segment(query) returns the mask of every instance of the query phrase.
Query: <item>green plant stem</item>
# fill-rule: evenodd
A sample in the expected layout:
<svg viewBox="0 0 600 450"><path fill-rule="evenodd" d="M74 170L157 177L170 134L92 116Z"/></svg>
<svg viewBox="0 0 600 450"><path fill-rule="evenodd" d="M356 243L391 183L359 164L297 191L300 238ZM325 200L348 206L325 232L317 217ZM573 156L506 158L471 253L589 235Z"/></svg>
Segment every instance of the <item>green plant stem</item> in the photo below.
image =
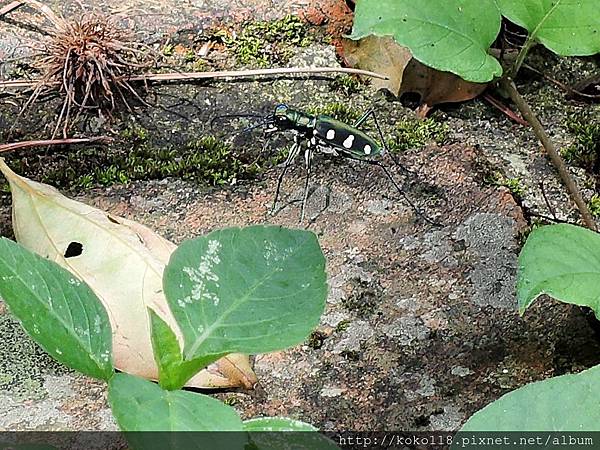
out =
<svg viewBox="0 0 600 450"><path fill-rule="evenodd" d="M550 157L551 160L558 172L571 197L577 206L582 216L583 221L586 227L595 231L597 230L596 224L575 182L569 173L566 165L548 136L540 121L520 94L511 78L502 78L500 84L506 91L523 116L531 125L535 135L540 141Z"/></svg>
<svg viewBox="0 0 600 450"><path fill-rule="evenodd" d="M535 41L531 38L531 34L529 34L524 44L520 50L514 63L511 69L509 79L515 79L517 74L521 67L531 47L534 45Z"/></svg>

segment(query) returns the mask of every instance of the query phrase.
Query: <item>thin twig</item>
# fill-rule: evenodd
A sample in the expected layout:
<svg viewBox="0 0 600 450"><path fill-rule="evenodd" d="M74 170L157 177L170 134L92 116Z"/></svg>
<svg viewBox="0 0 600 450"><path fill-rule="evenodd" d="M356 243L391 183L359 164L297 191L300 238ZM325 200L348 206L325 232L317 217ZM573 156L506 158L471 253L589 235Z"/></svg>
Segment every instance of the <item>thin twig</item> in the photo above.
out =
<svg viewBox="0 0 600 450"><path fill-rule="evenodd" d="M92 138L71 138L63 139L41 140L36 140L26 141L4 144L0 144L0 153L10 152L19 149L39 146L60 145L69 145L87 143L107 143L112 141L112 139L108 137L94 137Z"/></svg>
<svg viewBox="0 0 600 450"><path fill-rule="evenodd" d="M266 76L290 74L308 74L331 73L346 73L366 76L386 80L387 76L372 72L358 69L348 68L317 67L315 68L301 68L293 67L291 68L278 68L234 71L196 72L169 73L159 74L150 74L119 78L120 80L131 81L157 82L164 81L182 81L200 79L231 78L244 78L260 76ZM11 89L19 89L30 88L42 82L39 80L6 80L0 82L0 88ZM56 84L59 82L47 83L47 85Z"/></svg>
<svg viewBox="0 0 600 450"><path fill-rule="evenodd" d="M13 1L13 2L0 9L0 18L6 15L20 7L24 5L24 1Z"/></svg>
<svg viewBox="0 0 600 450"><path fill-rule="evenodd" d="M566 220L548 216L528 210L527 209L526 214L527 215L548 221L558 223L562 223L566 224L577 225L578 227L579 224Z"/></svg>
<svg viewBox="0 0 600 450"><path fill-rule="evenodd" d="M567 85L544 73L527 64L523 64L523 67L541 76L545 79L551 82L561 89L568 93L569 95L574 96L579 96L588 99L596 100L600 98L600 95L587 94ZM599 75L595 75L596 77Z"/></svg>
<svg viewBox="0 0 600 450"><path fill-rule="evenodd" d="M540 188L545 202L547 207L555 221L558 220L555 212L554 209L550 203L545 191L544 181L540 181Z"/></svg>
<svg viewBox="0 0 600 450"><path fill-rule="evenodd" d="M508 108L508 107L501 102L496 99L489 94L484 94L483 97L486 100L493 106L503 113L508 117L514 121L524 126L528 127L530 126L528 122Z"/></svg>
<svg viewBox="0 0 600 450"><path fill-rule="evenodd" d="M502 78L500 82L502 86L509 94L511 98L525 119L530 123L535 134L546 150L553 164L557 170L571 197L576 204L581 214L586 227L592 230L596 230L596 224L576 184L570 174L566 165L548 136L538 118L518 92L514 83L511 78Z"/></svg>

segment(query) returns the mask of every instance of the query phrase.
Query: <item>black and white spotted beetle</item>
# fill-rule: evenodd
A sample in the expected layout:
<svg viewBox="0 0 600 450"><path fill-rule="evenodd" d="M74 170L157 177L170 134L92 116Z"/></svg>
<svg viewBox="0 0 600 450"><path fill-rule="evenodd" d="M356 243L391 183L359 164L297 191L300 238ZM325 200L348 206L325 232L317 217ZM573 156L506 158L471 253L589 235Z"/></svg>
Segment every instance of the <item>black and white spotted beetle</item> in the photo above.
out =
<svg viewBox="0 0 600 450"><path fill-rule="evenodd" d="M294 143L290 149L282 170L279 176L272 211L274 211L279 197L281 185L289 166L299 155L303 143L307 144L304 154L306 168L306 176L303 200L302 201L300 222L304 221L306 203L308 198L309 184L312 166L312 154L316 151L337 157L339 156L377 166L381 168L385 174L405 200L415 211L418 215L428 222L434 223L422 214L420 210L413 204L396 182L384 164L374 158L381 156L385 153L385 142L373 109L369 110L358 119L354 124L350 125L326 115L312 115L292 108L284 104L279 104L272 115L263 117L264 121L254 126L248 127L245 131L267 125L266 134L288 130L294 132ZM362 131L358 129L369 117L373 118L381 139L381 145L375 140ZM261 117L254 114L232 114L224 117Z"/></svg>

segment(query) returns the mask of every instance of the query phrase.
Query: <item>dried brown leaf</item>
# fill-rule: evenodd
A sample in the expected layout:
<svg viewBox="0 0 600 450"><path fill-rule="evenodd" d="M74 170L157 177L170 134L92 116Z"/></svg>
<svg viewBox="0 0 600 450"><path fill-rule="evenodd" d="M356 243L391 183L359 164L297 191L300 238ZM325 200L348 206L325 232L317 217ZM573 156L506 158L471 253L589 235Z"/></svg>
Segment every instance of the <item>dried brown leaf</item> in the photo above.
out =
<svg viewBox="0 0 600 450"><path fill-rule="evenodd" d="M348 63L354 67L377 72L388 76L390 80L374 80L372 85L379 89L387 89L394 95L399 96L405 93L418 93L421 98L422 111L427 111L436 104L450 102L459 102L469 100L481 94L488 84L468 82L451 73L438 71L428 67L413 58L408 49L396 43L392 37L369 36L358 41L344 40L344 55Z"/></svg>

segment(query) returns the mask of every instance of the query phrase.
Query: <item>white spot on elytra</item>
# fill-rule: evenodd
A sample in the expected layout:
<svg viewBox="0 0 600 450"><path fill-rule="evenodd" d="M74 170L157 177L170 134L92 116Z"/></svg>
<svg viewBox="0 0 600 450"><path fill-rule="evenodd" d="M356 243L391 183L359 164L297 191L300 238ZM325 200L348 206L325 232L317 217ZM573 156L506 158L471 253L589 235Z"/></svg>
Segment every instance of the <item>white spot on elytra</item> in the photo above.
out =
<svg viewBox="0 0 600 450"><path fill-rule="evenodd" d="M367 156L368 155L371 153L372 149L370 145L368 144L366 144L364 148L364 152Z"/></svg>
<svg viewBox="0 0 600 450"><path fill-rule="evenodd" d="M343 146L348 149L351 148L354 141L354 135L350 134L345 140L344 139Z"/></svg>
<svg viewBox="0 0 600 450"><path fill-rule="evenodd" d="M313 129L313 135L317 135L318 133L319 132L315 129Z"/></svg>
<svg viewBox="0 0 600 450"><path fill-rule="evenodd" d="M184 267L183 272L187 274L192 284L191 294L182 299L178 300L179 307L185 307L186 304L190 304L194 301L211 301L215 307L219 304L219 298L212 292L206 292L206 281L212 281L218 287L219 276L213 272L213 267L221 262L220 258L218 254L221 244L215 240L209 240L206 253L200 259L200 263L197 268L189 267Z"/></svg>
<svg viewBox="0 0 600 450"><path fill-rule="evenodd" d="M331 129L329 129L326 135L327 139L331 139L330 140L335 138L335 130Z"/></svg>

